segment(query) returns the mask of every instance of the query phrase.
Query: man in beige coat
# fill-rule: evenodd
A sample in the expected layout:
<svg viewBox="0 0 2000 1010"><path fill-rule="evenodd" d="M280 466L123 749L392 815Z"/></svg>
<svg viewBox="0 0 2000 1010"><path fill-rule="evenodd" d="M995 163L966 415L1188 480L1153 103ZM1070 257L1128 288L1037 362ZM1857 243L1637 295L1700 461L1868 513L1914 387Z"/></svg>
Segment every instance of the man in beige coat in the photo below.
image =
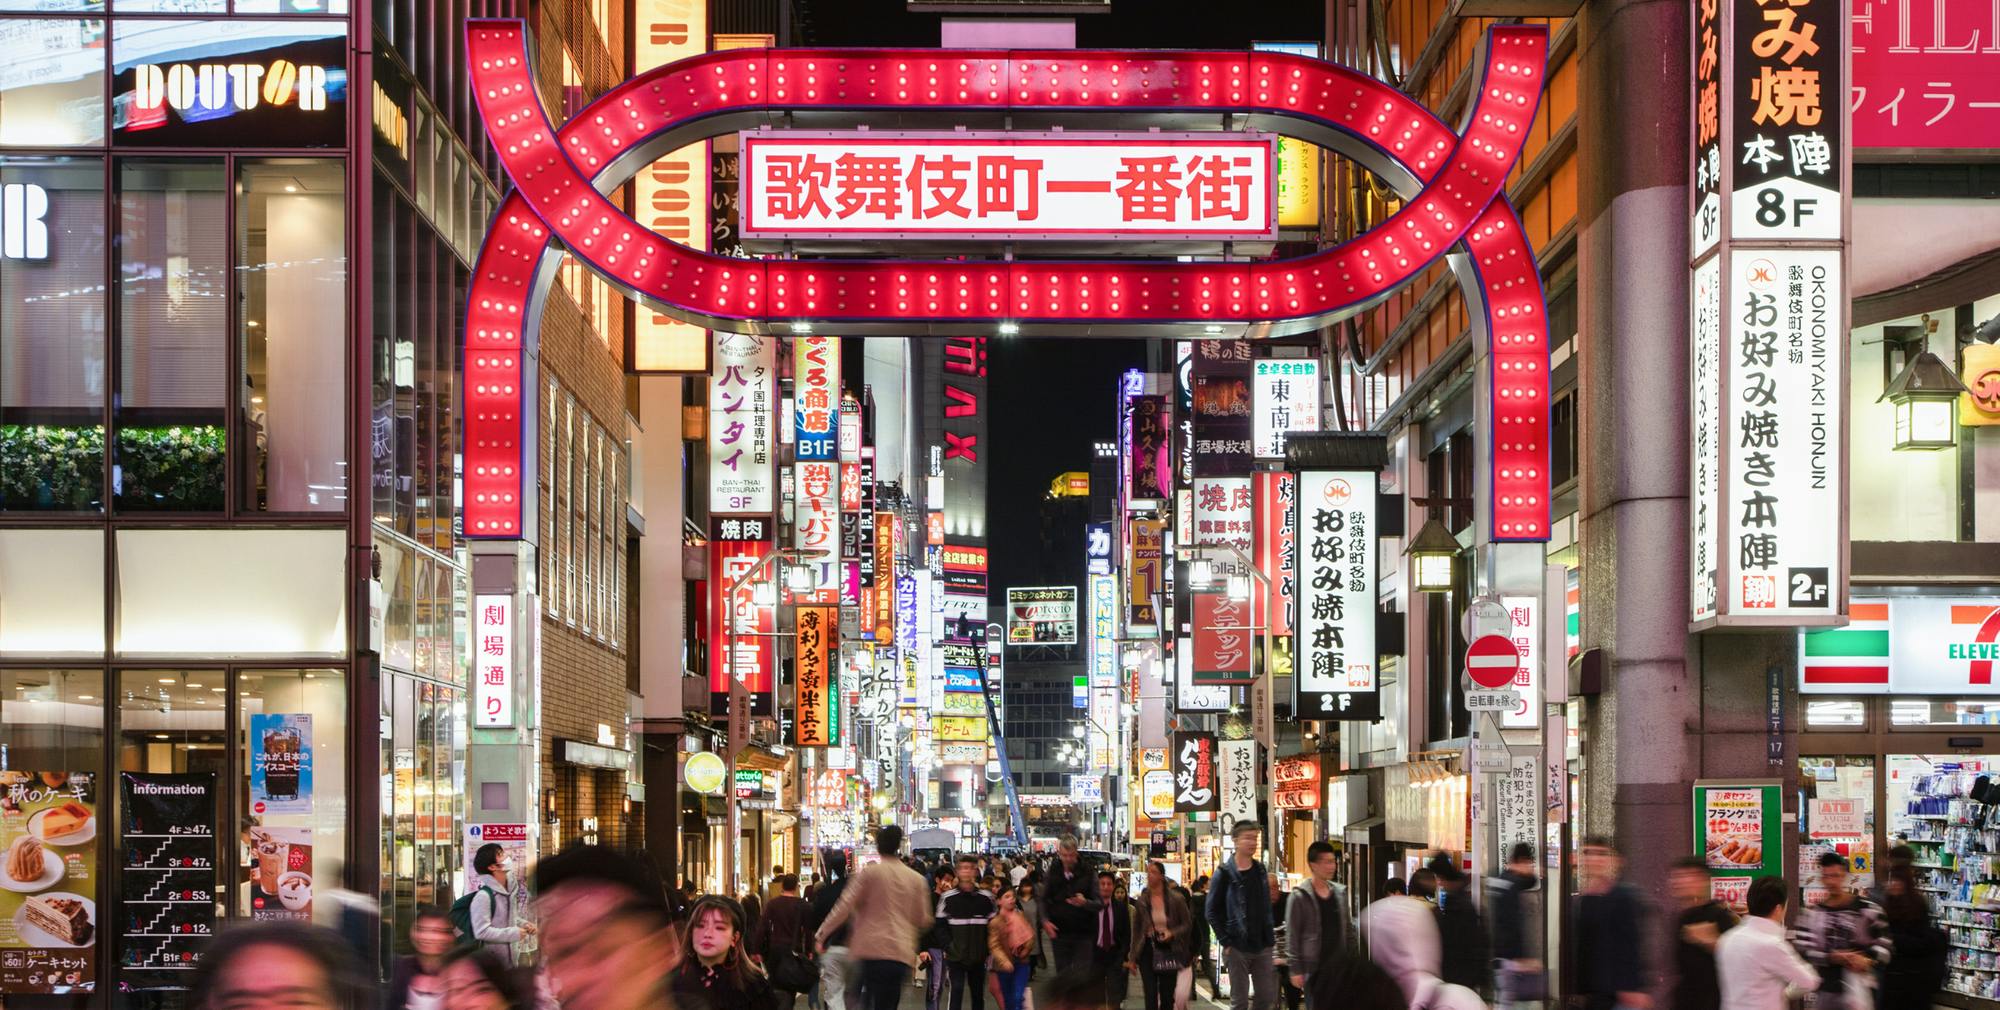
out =
<svg viewBox="0 0 2000 1010"><path fill-rule="evenodd" d="M903 986L917 962L922 937L935 921L930 889L922 875L904 865L899 856L904 836L901 827L886 824L876 833L880 861L856 875L816 933L816 947L824 953L827 938L852 917L857 927L849 931L849 957L860 964L860 980L865 1010L897 1010Z"/></svg>

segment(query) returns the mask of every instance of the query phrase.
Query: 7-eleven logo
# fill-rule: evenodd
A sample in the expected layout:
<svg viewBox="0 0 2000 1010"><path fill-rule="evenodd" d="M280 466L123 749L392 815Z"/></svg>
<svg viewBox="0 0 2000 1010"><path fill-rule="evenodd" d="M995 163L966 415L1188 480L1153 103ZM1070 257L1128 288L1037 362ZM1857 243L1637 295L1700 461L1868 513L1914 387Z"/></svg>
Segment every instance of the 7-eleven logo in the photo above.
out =
<svg viewBox="0 0 2000 1010"><path fill-rule="evenodd" d="M1952 605L1950 619L1954 627L1977 626L1971 642L1954 642L1948 646L1948 659L1969 661L1969 686L1992 685L1995 658L2000 658L2000 606L1978 605Z"/></svg>

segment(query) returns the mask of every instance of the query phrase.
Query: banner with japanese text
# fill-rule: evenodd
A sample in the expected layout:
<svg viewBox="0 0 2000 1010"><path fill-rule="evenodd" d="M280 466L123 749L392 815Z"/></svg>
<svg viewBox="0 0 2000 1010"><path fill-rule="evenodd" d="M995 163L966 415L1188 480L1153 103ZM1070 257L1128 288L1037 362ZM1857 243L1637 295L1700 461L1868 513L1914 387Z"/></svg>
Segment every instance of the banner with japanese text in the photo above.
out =
<svg viewBox="0 0 2000 1010"><path fill-rule="evenodd" d="M775 602L759 603L760 594L766 601L775 601L775 584L779 574L762 561L774 549L771 540L731 540L722 538L727 520L711 517L710 564L708 580L708 618L710 709L712 715L727 715L732 679L749 694L752 716L772 715L775 661L770 634L776 628ZM738 520L734 530L741 536L744 523ZM766 587L766 595L758 593L760 584ZM741 579L743 584L730 590Z"/></svg>
<svg viewBox="0 0 2000 1010"><path fill-rule="evenodd" d="M839 746L841 737L836 700L840 688L837 667L833 660L838 648L838 608L823 606L809 606L796 608L794 669L796 710L793 723L795 744L800 747L820 747Z"/></svg>
<svg viewBox="0 0 2000 1010"><path fill-rule="evenodd" d="M1219 803L1219 830L1226 838L1237 822L1256 822L1260 777L1257 761L1257 743L1252 740L1220 740L1218 749L1220 796Z"/></svg>
<svg viewBox="0 0 2000 1010"><path fill-rule="evenodd" d="M1173 733L1170 749L1175 788L1174 811L1181 814L1217 811L1219 806L1219 783L1217 763L1216 736L1208 732L1191 731Z"/></svg>
<svg viewBox="0 0 2000 1010"><path fill-rule="evenodd" d="M1163 503L1170 498L1173 486L1171 453L1172 423L1168 399L1164 396L1145 395L1133 398L1129 423L1129 456L1126 462L1127 484L1127 502L1144 501Z"/></svg>
<svg viewBox="0 0 2000 1010"><path fill-rule="evenodd" d="M1204 340L1194 342L1191 367L1193 383L1192 466L1194 476L1235 476L1249 473L1252 467L1253 410L1251 345L1248 341Z"/></svg>
<svg viewBox="0 0 2000 1010"><path fill-rule="evenodd" d="M1299 717L1332 720L1373 717L1377 685L1376 620L1375 592L1378 560L1375 540L1377 475L1371 471L1308 470L1298 474L1297 528L1301 555L1299 622L1294 648Z"/></svg>
<svg viewBox="0 0 2000 1010"><path fill-rule="evenodd" d="M1297 483L1295 474L1285 471L1259 471L1253 475L1253 515L1254 561L1270 580L1264 612L1271 615L1273 636L1290 638L1296 624L1296 597L1299 566L1295 521Z"/></svg>
<svg viewBox="0 0 2000 1010"><path fill-rule="evenodd" d="M708 408L709 508L712 514L774 512L773 454L776 404L776 338L720 333L715 338L713 374L708 378Z"/></svg>
<svg viewBox="0 0 2000 1010"><path fill-rule="evenodd" d="M1233 599L1226 591L1192 593L1194 679L1196 684L1247 684L1254 678L1257 666L1254 658L1259 651L1260 633L1252 624L1250 600Z"/></svg>

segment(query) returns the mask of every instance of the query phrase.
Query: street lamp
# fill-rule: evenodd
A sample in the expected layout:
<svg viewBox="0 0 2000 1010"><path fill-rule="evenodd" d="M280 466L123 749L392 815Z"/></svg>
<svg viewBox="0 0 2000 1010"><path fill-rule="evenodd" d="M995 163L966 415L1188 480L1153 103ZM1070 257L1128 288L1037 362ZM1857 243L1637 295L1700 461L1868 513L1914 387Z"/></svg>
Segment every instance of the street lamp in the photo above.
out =
<svg viewBox="0 0 2000 1010"><path fill-rule="evenodd" d="M814 591L816 587L816 573L811 565L794 563L785 566L785 580L788 591L795 595L802 595Z"/></svg>
<svg viewBox="0 0 2000 1010"><path fill-rule="evenodd" d="M1427 593L1448 593L1454 588L1453 569L1460 547L1457 539L1437 517L1431 515L1410 542L1404 553L1412 560L1412 578L1415 591Z"/></svg>
<svg viewBox="0 0 2000 1010"><path fill-rule="evenodd" d="M1214 576L1212 563L1205 558L1197 557L1189 563L1187 580L1190 589L1197 591L1207 590L1213 584Z"/></svg>
<svg viewBox="0 0 2000 1010"><path fill-rule="evenodd" d="M1877 402L1888 399L1894 406L1894 450L1899 451L1925 451L1954 448L1956 441L1956 407L1959 396L1968 389L1946 363L1933 352L1925 351L1912 358L1904 370L1890 382Z"/></svg>
<svg viewBox="0 0 2000 1010"><path fill-rule="evenodd" d="M1227 594L1230 600L1240 602L1250 599L1251 581L1247 575L1231 575L1227 580Z"/></svg>

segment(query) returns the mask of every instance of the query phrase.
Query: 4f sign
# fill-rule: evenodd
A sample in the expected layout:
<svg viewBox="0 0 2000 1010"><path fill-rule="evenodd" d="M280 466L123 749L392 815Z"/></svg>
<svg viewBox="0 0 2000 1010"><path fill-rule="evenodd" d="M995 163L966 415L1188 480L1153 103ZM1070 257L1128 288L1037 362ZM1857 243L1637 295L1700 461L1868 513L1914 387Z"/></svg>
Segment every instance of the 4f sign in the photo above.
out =
<svg viewBox="0 0 2000 1010"><path fill-rule="evenodd" d="M46 220L50 199L44 187L29 183L10 183L0 187L0 258L24 260L46 260L49 253L49 234Z"/></svg>

